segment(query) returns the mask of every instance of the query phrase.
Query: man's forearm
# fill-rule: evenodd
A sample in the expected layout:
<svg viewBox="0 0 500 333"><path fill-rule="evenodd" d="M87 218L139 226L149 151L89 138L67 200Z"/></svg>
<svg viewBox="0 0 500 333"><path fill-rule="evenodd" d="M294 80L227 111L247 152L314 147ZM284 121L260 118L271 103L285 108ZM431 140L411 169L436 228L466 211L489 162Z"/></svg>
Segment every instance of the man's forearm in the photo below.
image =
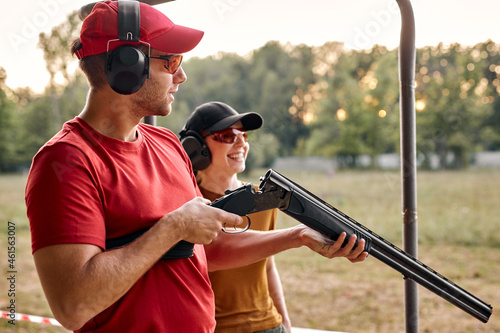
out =
<svg viewBox="0 0 500 333"><path fill-rule="evenodd" d="M46 295L54 315L66 328L75 330L80 328L89 320L107 308L123 296L144 273L153 266L165 251L179 241L173 234L164 232L161 225L155 225L152 229L132 243L122 248L104 252L99 248L93 245L83 244L66 244L50 246L36 251L34 255L36 266Z"/></svg>

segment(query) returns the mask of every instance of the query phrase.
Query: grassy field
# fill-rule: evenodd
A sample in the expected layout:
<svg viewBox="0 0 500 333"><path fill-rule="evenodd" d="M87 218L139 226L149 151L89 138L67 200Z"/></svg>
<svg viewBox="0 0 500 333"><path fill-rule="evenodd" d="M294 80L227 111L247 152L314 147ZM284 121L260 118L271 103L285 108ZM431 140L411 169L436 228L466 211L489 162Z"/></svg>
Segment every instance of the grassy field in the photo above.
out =
<svg viewBox="0 0 500 333"><path fill-rule="evenodd" d="M467 171L447 172L418 172L418 185L419 259L459 285L496 308L500 305L500 208L500 170L472 169ZM327 260L304 249L295 249L275 256L281 276L293 326L348 332L404 332L404 306L403 283L401 275L370 256L364 263L352 264L344 259ZM401 185L399 172L369 171L340 171L333 175L310 172L282 172L288 177L398 246L402 247ZM16 224L16 310L21 313L51 316L34 268L30 247L29 227L25 215L24 197L25 175L0 175L0 247L2 276L0 276L0 309L5 310L10 298L7 294L9 288L8 281L7 240L8 220ZM484 324L424 288L419 288L420 332L500 332L500 319L493 314L489 323ZM15 327L0 318L0 332L68 332L62 329L42 324L33 324L17 321ZM279 214L279 228L297 224L285 215ZM256 183L265 170L258 170L244 179Z"/></svg>

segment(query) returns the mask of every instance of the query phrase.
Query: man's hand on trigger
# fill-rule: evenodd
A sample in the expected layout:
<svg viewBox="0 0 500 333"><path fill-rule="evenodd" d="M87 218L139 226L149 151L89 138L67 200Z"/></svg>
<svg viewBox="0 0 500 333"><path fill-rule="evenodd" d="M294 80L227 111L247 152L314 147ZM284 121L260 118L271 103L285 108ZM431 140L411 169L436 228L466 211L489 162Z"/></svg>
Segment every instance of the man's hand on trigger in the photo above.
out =
<svg viewBox="0 0 500 333"><path fill-rule="evenodd" d="M230 226L243 224L243 219L238 215L226 212L223 210L209 206L210 201L200 197L196 197L182 206L178 209L170 214L170 218L174 218L181 230L181 235L182 239L190 243L205 244L209 244L219 233L224 225Z"/></svg>

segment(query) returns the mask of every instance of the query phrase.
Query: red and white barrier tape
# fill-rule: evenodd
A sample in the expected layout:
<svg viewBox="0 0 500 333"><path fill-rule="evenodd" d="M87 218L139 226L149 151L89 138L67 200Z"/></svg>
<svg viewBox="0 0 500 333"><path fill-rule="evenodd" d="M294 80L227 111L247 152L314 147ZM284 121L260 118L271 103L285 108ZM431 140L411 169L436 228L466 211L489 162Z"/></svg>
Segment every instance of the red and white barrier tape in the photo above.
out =
<svg viewBox="0 0 500 333"><path fill-rule="evenodd" d="M29 322L47 324L55 326L62 326L56 319L32 315L23 314L19 313L12 313L5 311L0 311L0 318L11 319L12 321L12 315L16 316L15 317L15 320L20 321L25 321Z"/></svg>
<svg viewBox="0 0 500 333"><path fill-rule="evenodd" d="M62 326L56 319L52 318L24 314L16 313L12 314L6 311L0 311L0 318L8 319L12 319L11 315L15 315L15 320L24 321L36 323L47 324L55 326ZM326 331L303 328L298 328L294 327L294 332L301 333L323 333L321 332L330 333L343 333L341 332Z"/></svg>

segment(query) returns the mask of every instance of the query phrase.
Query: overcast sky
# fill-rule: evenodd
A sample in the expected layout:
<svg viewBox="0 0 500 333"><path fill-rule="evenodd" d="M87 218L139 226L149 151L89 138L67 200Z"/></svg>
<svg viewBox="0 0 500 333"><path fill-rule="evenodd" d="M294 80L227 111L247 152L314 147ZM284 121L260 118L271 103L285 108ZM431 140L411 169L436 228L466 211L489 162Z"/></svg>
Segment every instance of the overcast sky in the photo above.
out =
<svg viewBox="0 0 500 333"><path fill-rule="evenodd" d="M376 44L384 45L392 49L399 45L401 18L396 0L194 0L177 0L157 7L176 23L205 31L205 37L197 48L186 55L203 57L222 51L243 54L260 47L270 40L277 40L294 44L321 45L328 41L344 42L347 48L366 49ZM55 26L63 22L68 14L86 4L92 0L32 0L28 1L8 1L8 10L3 11L0 27L8 33L0 35L2 50L0 54L0 66L6 68L9 87L30 86L37 92L42 91L49 79L42 52L37 46L39 32L49 32ZM412 0L412 6L415 14L417 47L458 42L467 45L473 45L490 39L500 44L500 30L499 26L500 0Z"/></svg>

